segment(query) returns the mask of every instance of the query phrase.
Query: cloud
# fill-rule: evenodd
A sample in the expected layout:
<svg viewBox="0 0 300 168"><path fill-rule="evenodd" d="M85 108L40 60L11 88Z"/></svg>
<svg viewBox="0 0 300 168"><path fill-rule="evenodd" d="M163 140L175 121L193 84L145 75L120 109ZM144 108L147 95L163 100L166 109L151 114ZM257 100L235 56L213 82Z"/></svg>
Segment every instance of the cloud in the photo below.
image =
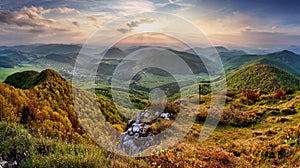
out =
<svg viewBox="0 0 300 168"><path fill-rule="evenodd" d="M53 12L64 13L81 13L77 10L72 8L68 8L64 7L65 8L57 8L47 9L46 11L49 13Z"/></svg>
<svg viewBox="0 0 300 168"><path fill-rule="evenodd" d="M238 33L246 28L251 28L260 27L261 25L260 21L253 17L243 13L237 12L232 12L234 13L226 14L228 15L218 13L212 14L212 16L205 15L200 18L197 18L195 22L201 30L202 30L207 34L219 34L228 33L226 34Z"/></svg>
<svg viewBox="0 0 300 168"><path fill-rule="evenodd" d="M133 21L127 24L128 27L132 28L137 27L141 24L148 23L150 23L155 22L151 19L141 19L137 21Z"/></svg>
<svg viewBox="0 0 300 168"><path fill-rule="evenodd" d="M110 15L120 16L124 16L131 15L139 13L154 11L156 8L154 3L150 1L146 0L129 0L131 1L125 0L110 0L112 1L107 1L103 2L102 10L108 10L109 8L109 12L106 12Z"/></svg>
<svg viewBox="0 0 300 168"><path fill-rule="evenodd" d="M192 1L176 0L168 0L168 3L160 4L156 5L157 7L157 11L167 12L177 14L177 13L186 12L188 9L189 11L187 12L192 12L189 10L193 7L195 7L196 1Z"/></svg>
<svg viewBox="0 0 300 168"><path fill-rule="evenodd" d="M132 21L126 25L128 27L124 28L119 28L116 30L124 34L131 31L136 27L137 27L142 24L148 23L152 23L155 21L151 19L148 19L144 18L146 19L135 20L137 21Z"/></svg>
<svg viewBox="0 0 300 168"><path fill-rule="evenodd" d="M97 22L101 19L96 18L98 17L92 16L87 16L86 18L92 21Z"/></svg>
<svg viewBox="0 0 300 168"><path fill-rule="evenodd" d="M272 26L271 29L273 30L275 30L279 27L275 26Z"/></svg>
<svg viewBox="0 0 300 168"><path fill-rule="evenodd" d="M93 24L96 28L100 28L99 22L100 24L101 20L100 19L94 16L87 16L86 18L91 21L95 23Z"/></svg>
<svg viewBox="0 0 300 168"><path fill-rule="evenodd" d="M72 24L79 28L80 27L79 22L75 21L73 21Z"/></svg>
<svg viewBox="0 0 300 168"><path fill-rule="evenodd" d="M23 7L20 11L4 10L0 10L0 25L16 29L23 30L21 31L27 30L31 32L47 32L64 31L66 32L74 30L74 28L78 28L79 24L78 22L69 23L65 22L64 23L60 22L57 20L49 18L44 17L45 14L48 14L53 12L66 13L72 12L76 12L76 10L68 8L57 8L45 9L42 7Z"/></svg>
<svg viewBox="0 0 300 168"><path fill-rule="evenodd" d="M121 32L123 34L128 33L126 32L132 31L130 29L126 28L118 28L117 31Z"/></svg>
<svg viewBox="0 0 300 168"><path fill-rule="evenodd" d="M27 8L25 7L20 10L22 11L0 11L0 23L4 23L8 25L14 25L22 27L25 26L36 27L43 26L46 24L50 24L54 23L54 21L50 19L46 19L41 16L36 10L36 8Z"/></svg>

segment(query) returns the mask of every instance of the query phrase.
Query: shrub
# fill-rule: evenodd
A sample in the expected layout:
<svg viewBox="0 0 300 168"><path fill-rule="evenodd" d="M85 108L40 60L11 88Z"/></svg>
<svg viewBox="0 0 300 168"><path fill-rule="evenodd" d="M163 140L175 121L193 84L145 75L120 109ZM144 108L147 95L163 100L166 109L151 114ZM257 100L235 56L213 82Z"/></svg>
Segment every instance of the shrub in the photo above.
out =
<svg viewBox="0 0 300 168"><path fill-rule="evenodd" d="M284 90L280 89L278 89L275 93L275 98L282 100L285 98L286 92Z"/></svg>
<svg viewBox="0 0 300 168"><path fill-rule="evenodd" d="M258 92L254 90L249 89L245 89L244 91L243 89L243 94L247 99L255 102L258 98L260 96Z"/></svg>

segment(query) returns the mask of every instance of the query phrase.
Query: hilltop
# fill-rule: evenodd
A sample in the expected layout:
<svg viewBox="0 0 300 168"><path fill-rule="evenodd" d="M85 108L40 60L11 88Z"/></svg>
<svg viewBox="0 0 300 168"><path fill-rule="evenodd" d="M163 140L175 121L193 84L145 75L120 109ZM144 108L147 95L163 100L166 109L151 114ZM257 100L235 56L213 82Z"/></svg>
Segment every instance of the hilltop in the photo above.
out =
<svg viewBox="0 0 300 168"><path fill-rule="evenodd" d="M227 72L231 72L237 70L243 66L253 64L266 64L277 67L278 68L283 69L299 77L300 77L300 55L294 53L290 51L284 50L268 54L262 55L249 54L243 55L239 55L230 57L226 60L223 60L224 68Z"/></svg>
<svg viewBox="0 0 300 168"><path fill-rule="evenodd" d="M266 92L273 92L277 90L278 89L286 89L299 90L300 88L300 79L297 77L287 72L272 66L268 65L263 65L265 64L259 65L252 64L247 66L246 66L239 69L239 70L235 71L228 75L227 80L227 84L229 88L246 89L259 89Z"/></svg>
<svg viewBox="0 0 300 168"><path fill-rule="evenodd" d="M77 103L84 104L90 104L94 102L90 99L94 96L90 92L73 87L72 84L55 71L50 69L48 69L41 72L29 71L14 74L8 77L5 81L6 83L0 83L0 99L2 103L0 111L1 114L0 119L2 121L18 122L23 124L35 132L51 137L59 137L68 141L80 141L86 138L85 132L80 125L74 106L73 91L76 91L81 97L76 99ZM123 116L117 112L115 106L108 100L100 96L97 100L98 105L104 114L106 118L112 125L117 124L122 129L124 129L127 122Z"/></svg>

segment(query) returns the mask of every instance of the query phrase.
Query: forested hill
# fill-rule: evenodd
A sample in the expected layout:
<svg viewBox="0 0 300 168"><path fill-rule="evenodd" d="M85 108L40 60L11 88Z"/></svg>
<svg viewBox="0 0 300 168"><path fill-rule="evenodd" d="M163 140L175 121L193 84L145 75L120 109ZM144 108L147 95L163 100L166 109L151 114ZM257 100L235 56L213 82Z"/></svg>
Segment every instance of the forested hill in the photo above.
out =
<svg viewBox="0 0 300 168"><path fill-rule="evenodd" d="M227 78L227 84L229 88L248 89L259 89L266 92L270 93L276 91L277 89L294 90L299 90L300 88L300 79L297 77L287 72L269 65L257 65L251 64L251 65L243 67L240 69L229 74Z"/></svg>
<svg viewBox="0 0 300 168"><path fill-rule="evenodd" d="M28 71L11 75L4 81L8 84L0 83L0 121L9 121L21 123L38 134L51 137L59 137L71 141L81 141L85 136L86 138L85 132L80 125L74 108L72 92L72 84L66 80L53 70L47 69L40 73L32 71ZM108 100L104 98L96 98L100 108L107 119L112 125L116 124L123 129L125 128L125 117L121 116L116 110L114 105ZM81 94L80 99L75 101L81 101L80 103L85 104L92 102L91 98L93 97L89 92L75 88L74 89Z"/></svg>

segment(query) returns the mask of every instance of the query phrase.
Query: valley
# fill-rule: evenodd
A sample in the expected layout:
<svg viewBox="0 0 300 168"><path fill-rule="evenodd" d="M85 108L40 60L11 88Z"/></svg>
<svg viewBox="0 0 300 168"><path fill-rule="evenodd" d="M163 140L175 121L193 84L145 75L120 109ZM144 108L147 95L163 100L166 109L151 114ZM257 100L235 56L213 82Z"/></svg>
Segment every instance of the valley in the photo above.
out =
<svg viewBox="0 0 300 168"><path fill-rule="evenodd" d="M262 55L248 54L244 51L227 49L223 47L215 47L222 60L226 74L227 89L225 94L226 102L218 126L209 138L203 142L199 142L200 133L211 105L211 85L219 86L220 81L224 80L218 71L209 76L202 61L193 54L193 50L179 51L165 47L164 51L176 53L193 71L196 81L190 81L192 76L187 76L176 70L175 75L156 68L145 69L137 74L132 79L122 78L115 78L117 83L128 83L129 88L123 87L112 88L112 79L115 70L127 53L147 46L137 46L126 49L115 47L107 51L94 76L88 73L76 74L73 70L75 63L78 68L86 69L98 63L96 55L88 56L78 64L76 58L80 50L80 45L42 45L3 47L0 53L0 57L5 57L1 63L0 103L0 142L1 164L11 165L16 164L25 167L40 167L46 164L50 167L182 167L265 167L271 166L292 167L300 165L299 131L300 113L300 55L286 50ZM171 127L180 113L180 109L186 111L184 118L195 117L195 121L186 135L174 147L159 152L149 157L133 158L122 156L106 150L98 144L103 141L104 136L120 135L118 150L131 154L146 150L152 144L147 142L160 143L150 139ZM164 106L149 101L150 91L157 88L161 89L165 94L166 101ZM121 99L128 94L135 111L125 102L120 101L117 105L111 89ZM197 52L201 53L209 57L211 49L196 48ZM137 64L134 58L122 64L130 68ZM139 136L147 139L142 146L137 145ZM188 97L181 98L180 93L188 93ZM183 128L174 127L174 131L181 132ZM110 132L103 131L106 127L111 127ZM197 88L200 94L195 94L193 88ZM160 57L164 57L165 53L161 52ZM77 113L79 109L85 113ZM77 77L75 81L73 74Z"/></svg>

